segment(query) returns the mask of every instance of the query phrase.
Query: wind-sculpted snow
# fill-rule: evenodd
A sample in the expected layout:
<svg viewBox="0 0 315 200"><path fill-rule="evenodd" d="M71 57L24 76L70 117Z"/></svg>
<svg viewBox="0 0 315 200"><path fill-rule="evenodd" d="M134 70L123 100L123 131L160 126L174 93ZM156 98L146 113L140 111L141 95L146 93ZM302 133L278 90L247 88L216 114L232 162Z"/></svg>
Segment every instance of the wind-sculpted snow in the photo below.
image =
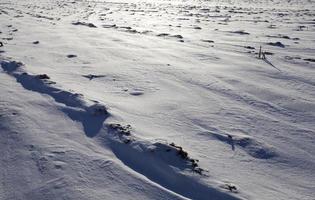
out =
<svg viewBox="0 0 315 200"><path fill-rule="evenodd" d="M230 145L233 151L237 148L241 148L250 155L254 157L254 158L263 159L269 159L274 157L277 155L275 150L271 147L260 142L254 140L254 139L247 136L241 135L237 135L225 134L227 135L216 133L209 133L211 136L221 141Z"/></svg>
<svg viewBox="0 0 315 200"><path fill-rule="evenodd" d="M134 170L162 186L174 192L190 199L212 199L240 199L217 189L211 187L202 181L202 177L208 174L203 169L198 167L197 160L190 158L187 153L173 143L169 144L161 141L149 141L138 138L131 134L128 128L122 131L123 127L120 125L115 125L109 124L108 127L109 133L109 137L111 141L110 146L116 156L125 164ZM121 127L119 131L117 131L117 127Z"/></svg>
<svg viewBox="0 0 315 200"><path fill-rule="evenodd" d="M80 94L74 93L59 89L55 86L55 82L46 79L42 79L37 75L31 75L21 69L23 65L22 63L13 61L2 61L1 66L3 69L5 71L15 78L24 88L44 94L48 95L53 98L56 102L61 103L65 105L62 109L69 117L73 119L81 122L84 128L86 135L90 137L94 136L99 132L102 127L105 120L109 115L106 107L98 102L87 100Z"/></svg>
<svg viewBox="0 0 315 200"><path fill-rule="evenodd" d="M89 137L95 137L99 132L106 135L99 135L100 141L111 148L116 156L127 166L165 188L185 197L193 199L208 199L209 195L213 199L240 199L215 188L211 187L195 176L205 176L206 171L198 166L198 160L189 157L188 153L181 147L172 143L168 144L159 142L153 142L141 139L130 133L132 129L130 125L124 126L117 124L109 124L103 126L105 120L110 114L105 106L93 101L87 100L81 95L62 90L56 87L56 83L50 80L49 76L45 74L35 75L31 75L24 71L22 63L14 61L1 61L1 66L4 71L15 78L25 89L51 96L57 102L65 105L60 109L72 119L81 122L84 128L85 134ZM71 177L66 176L48 182L46 185L35 190L37 196L31 193L28 196L38 198L44 197L49 199L53 198L48 191L51 187L65 192L70 190L69 182L73 182ZM43 174L47 169L46 163L49 161L44 157L36 156L33 153L38 170ZM59 169L63 167L62 161L54 166ZM33 150L33 145L30 150Z"/></svg>
<svg viewBox="0 0 315 200"><path fill-rule="evenodd" d="M3 155L0 160L0 183L0 199L203 199L247 199L280 200L295 199L308 200L314 197L315 148L314 137L315 106L314 35L314 1L304 0L210 0L95 0L36 0L1 0L0 5L0 148Z"/></svg>

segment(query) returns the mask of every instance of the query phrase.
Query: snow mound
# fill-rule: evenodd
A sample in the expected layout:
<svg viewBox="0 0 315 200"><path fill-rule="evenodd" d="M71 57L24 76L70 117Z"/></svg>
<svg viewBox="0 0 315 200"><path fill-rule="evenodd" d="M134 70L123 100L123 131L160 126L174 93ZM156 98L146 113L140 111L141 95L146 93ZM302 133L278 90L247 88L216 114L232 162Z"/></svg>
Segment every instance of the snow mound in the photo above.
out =
<svg viewBox="0 0 315 200"><path fill-rule="evenodd" d="M49 80L49 76L41 74L39 75L31 75L26 72L21 68L23 65L22 63L14 61L2 61L1 66L4 71L15 78L25 89L41 93L47 95L51 97L57 102L63 104L62 111L66 113L70 118L76 121L80 121L84 128L84 130L87 136L92 137L98 133L102 127L105 120L109 115L107 107L99 102L85 99L82 94L75 93L61 89L57 87L55 82Z"/></svg>
<svg viewBox="0 0 315 200"><path fill-rule="evenodd" d="M193 199L208 199L208 197L213 197L210 199L239 199L231 194L229 194L224 192L219 188L226 189L221 187L217 188L212 187L202 181L203 177L207 177L206 171L198 166L198 160L189 157L188 153L184 151L182 147L178 146L173 143L168 144L167 142L153 141L148 140L137 137L131 133L132 129L130 125L112 124L107 124L108 133L107 137L110 141L110 146L115 155L126 165L135 171L143 175L158 184L185 197Z"/></svg>
<svg viewBox="0 0 315 200"><path fill-rule="evenodd" d="M274 157L278 155L277 154L274 148L269 145L263 143L251 137L241 134L235 134L233 135L229 134L211 133L212 136L218 140L227 144L231 145L233 151L238 147L245 151L247 154L255 158L260 159L269 159Z"/></svg>
<svg viewBox="0 0 315 200"><path fill-rule="evenodd" d="M185 150L181 147L172 143L152 141L140 138L131 133L133 128L129 125L125 125L109 123L104 126L104 120L110 115L106 106L94 101L85 99L83 95L63 90L57 87L55 82L51 81L49 76L45 74L33 75L27 73L23 68L23 64L15 61L1 61L1 67L6 73L13 77L26 89L50 96L57 102L60 103L61 110L69 116L73 120L81 122L85 132L88 137L93 137L97 135L104 141L108 141L107 145L111 148L113 152L122 163L133 170L146 177L155 183L167 189L185 197L193 199L206 199L210 196L214 199L239 199L231 193L226 193L222 187L213 187L205 180L207 171L198 166L199 160L191 158ZM51 194L46 190L53 188L61 192L68 190L67 183L73 182L66 177L62 177L48 182L45 185L35 189L36 194L49 198L57 192ZM39 170L45 170L45 164L47 160L43 158L36 159ZM55 163L55 169L62 169L64 163Z"/></svg>

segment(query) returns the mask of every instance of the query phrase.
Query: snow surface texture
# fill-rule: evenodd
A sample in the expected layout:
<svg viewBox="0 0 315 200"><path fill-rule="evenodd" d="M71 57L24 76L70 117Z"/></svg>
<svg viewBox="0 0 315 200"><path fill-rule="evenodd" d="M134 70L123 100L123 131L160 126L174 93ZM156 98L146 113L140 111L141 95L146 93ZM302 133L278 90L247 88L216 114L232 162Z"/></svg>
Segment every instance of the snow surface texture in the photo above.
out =
<svg viewBox="0 0 315 200"><path fill-rule="evenodd" d="M0 150L2 154L0 161L0 199L202 199L297 199L314 200L315 192L315 62L315 2L306 0L276 1L253 0L175 1L129 0L100 1L0 0ZM267 59L258 59L260 45Z"/></svg>

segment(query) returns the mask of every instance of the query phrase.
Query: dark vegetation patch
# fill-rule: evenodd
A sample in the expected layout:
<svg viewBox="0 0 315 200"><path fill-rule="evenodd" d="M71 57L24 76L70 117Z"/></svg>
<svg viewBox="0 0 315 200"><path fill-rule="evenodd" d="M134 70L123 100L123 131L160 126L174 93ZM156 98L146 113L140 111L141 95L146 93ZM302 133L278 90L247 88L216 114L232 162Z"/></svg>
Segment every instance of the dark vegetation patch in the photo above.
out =
<svg viewBox="0 0 315 200"><path fill-rule="evenodd" d="M230 31L230 33L238 34L243 35L247 35L251 34L242 30L238 30L240 31Z"/></svg>
<svg viewBox="0 0 315 200"><path fill-rule="evenodd" d="M46 74L41 74L34 76L39 79L50 79L50 77Z"/></svg>
<svg viewBox="0 0 315 200"><path fill-rule="evenodd" d="M204 42L209 43L214 43L214 41L212 40L203 39L200 41Z"/></svg>
<svg viewBox="0 0 315 200"><path fill-rule="evenodd" d="M87 74L89 75L84 75L82 76L90 80L91 80L95 78L100 78L105 77L105 75L101 75Z"/></svg>
<svg viewBox="0 0 315 200"><path fill-rule="evenodd" d="M244 48L249 49L255 49L255 47L249 46L244 46Z"/></svg>
<svg viewBox="0 0 315 200"><path fill-rule="evenodd" d="M193 171L201 175L202 174L204 170L201 168L200 168L198 164L199 160L191 158L188 156L188 152L184 151L182 147L174 144L175 143L169 143L170 147L171 147L177 151L177 155L182 158L182 159L187 161L190 162L192 170ZM170 149L165 150L168 152L172 150Z"/></svg>
<svg viewBox="0 0 315 200"><path fill-rule="evenodd" d="M92 23L82 22L81 22L77 21L79 22L74 22L71 24L75 25L79 25L86 26L92 28L97 28L97 26Z"/></svg>
<svg viewBox="0 0 315 200"><path fill-rule="evenodd" d="M303 59L303 60L311 62L315 62L315 59L309 58L305 58L307 59Z"/></svg>
<svg viewBox="0 0 315 200"><path fill-rule="evenodd" d="M285 45L280 42L270 42L266 44L268 45L278 47L285 48Z"/></svg>
<svg viewBox="0 0 315 200"><path fill-rule="evenodd" d="M238 191L237 187L233 184L229 183L226 183L221 186L224 190L225 189L228 190L233 193L238 193Z"/></svg>
<svg viewBox="0 0 315 200"><path fill-rule="evenodd" d="M66 56L68 57L66 58L73 58L77 57L77 55L71 54L70 54Z"/></svg>
<svg viewBox="0 0 315 200"><path fill-rule="evenodd" d="M117 134L122 135L129 136L131 135L131 131L132 129L131 125L127 124L129 125L122 125L118 123L114 123L112 124L108 124L108 127L111 132Z"/></svg>

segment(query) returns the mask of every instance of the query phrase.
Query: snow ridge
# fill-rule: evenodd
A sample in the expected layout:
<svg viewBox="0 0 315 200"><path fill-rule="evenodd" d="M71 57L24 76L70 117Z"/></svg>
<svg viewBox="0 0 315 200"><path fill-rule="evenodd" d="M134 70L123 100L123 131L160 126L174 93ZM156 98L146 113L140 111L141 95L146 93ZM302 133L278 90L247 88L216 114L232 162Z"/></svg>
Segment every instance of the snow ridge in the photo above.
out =
<svg viewBox="0 0 315 200"><path fill-rule="evenodd" d="M231 190L226 186L214 187L205 182L202 177L207 176L207 171L199 167L197 159L190 158L187 153L182 147L178 146L173 143L169 144L166 142L146 140L131 134L132 129L130 125L125 126L118 124L108 123L104 123L107 118L111 115L106 106L96 101L84 99L83 95L63 90L56 87L56 83L50 80L49 76L45 74L35 75L31 75L24 71L22 63L14 61L1 61L1 68L8 74L12 76L26 89L50 96L58 103L64 104L61 110L67 114L71 119L82 122L86 136L91 137L96 137L101 144L110 147L115 155L127 166L133 170L143 175L152 181L171 191L187 198L205 200L211 197L211 199L222 199L231 200L240 198L220 190ZM64 188L67 184L66 179L71 179L71 177L62 177L52 181L48 184L56 183L53 187ZM235 186L236 193L239 192Z"/></svg>

